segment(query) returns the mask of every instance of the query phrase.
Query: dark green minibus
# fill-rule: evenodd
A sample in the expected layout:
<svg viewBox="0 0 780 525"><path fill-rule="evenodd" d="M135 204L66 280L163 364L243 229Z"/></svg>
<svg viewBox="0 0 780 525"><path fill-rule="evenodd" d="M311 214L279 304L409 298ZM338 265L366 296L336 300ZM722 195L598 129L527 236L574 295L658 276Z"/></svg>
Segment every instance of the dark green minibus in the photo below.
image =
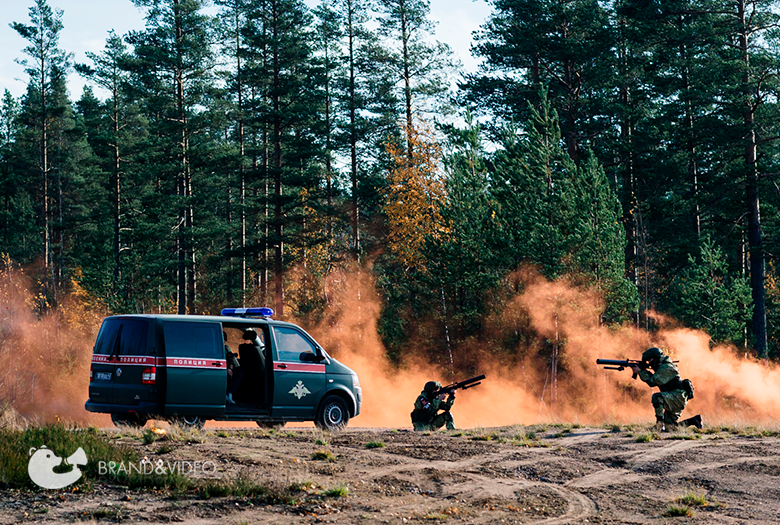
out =
<svg viewBox="0 0 780 525"><path fill-rule="evenodd" d="M356 373L332 357L307 333L297 325L272 319L273 311L269 308L233 308L223 310L221 316L136 314L111 316L104 319L93 349L88 400L85 406L89 412L109 413L116 425L144 426L149 419L164 419L186 427L202 428L206 420L227 421L254 421L261 427L281 426L290 421L313 421L319 428L335 430L345 427L350 419L361 412L362 390ZM242 377L227 397L233 372L229 375L228 350L236 355Z"/></svg>

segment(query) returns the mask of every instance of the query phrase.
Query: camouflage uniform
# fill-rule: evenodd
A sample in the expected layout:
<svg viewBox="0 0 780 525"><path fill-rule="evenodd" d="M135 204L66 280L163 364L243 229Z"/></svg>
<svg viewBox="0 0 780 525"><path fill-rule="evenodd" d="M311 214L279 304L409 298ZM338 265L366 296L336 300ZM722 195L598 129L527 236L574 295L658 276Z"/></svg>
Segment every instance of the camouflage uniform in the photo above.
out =
<svg viewBox="0 0 780 525"><path fill-rule="evenodd" d="M681 382L679 372L676 366L668 356L662 354L654 373L644 370L639 371L639 378L651 387L657 386L662 391L652 394L652 402L655 412L657 421L672 425L677 423L683 410L688 402L688 395Z"/></svg>
<svg viewBox="0 0 780 525"><path fill-rule="evenodd" d="M437 430L446 424L446 427L449 431L455 429L454 422L450 410L454 402L454 396L451 392L446 400L442 400L432 394L438 389L441 388L441 384L437 382L427 382L423 390L414 403L414 410L411 414L413 426L415 431L424 431ZM445 411L442 413L437 413L441 410Z"/></svg>

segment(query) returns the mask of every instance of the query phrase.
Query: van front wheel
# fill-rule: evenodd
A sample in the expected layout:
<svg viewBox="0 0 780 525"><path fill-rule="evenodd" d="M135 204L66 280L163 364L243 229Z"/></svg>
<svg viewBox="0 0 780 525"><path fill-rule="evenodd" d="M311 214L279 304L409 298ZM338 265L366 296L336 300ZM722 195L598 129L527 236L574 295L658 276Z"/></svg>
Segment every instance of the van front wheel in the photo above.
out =
<svg viewBox="0 0 780 525"><path fill-rule="evenodd" d="M170 422L181 427L185 429L198 430L203 428L205 424L205 418L198 416L178 416L171 418Z"/></svg>
<svg viewBox="0 0 780 525"><path fill-rule="evenodd" d="M324 399L320 406L315 419L315 425L320 429L333 431L342 429L347 426L349 419L349 413L348 408L343 399L335 395L330 395Z"/></svg>

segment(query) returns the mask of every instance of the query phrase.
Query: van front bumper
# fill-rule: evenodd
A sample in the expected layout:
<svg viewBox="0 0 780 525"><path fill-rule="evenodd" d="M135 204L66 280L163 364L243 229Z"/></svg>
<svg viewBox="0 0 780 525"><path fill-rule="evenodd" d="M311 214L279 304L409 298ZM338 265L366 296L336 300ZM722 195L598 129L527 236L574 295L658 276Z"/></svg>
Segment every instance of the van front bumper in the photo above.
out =
<svg viewBox="0 0 780 525"><path fill-rule="evenodd" d="M152 415L157 414L162 414L162 407L158 403L146 402L141 402L137 405L127 405L100 403L96 403L90 400L85 403L85 409L90 412L101 413L131 413L148 414Z"/></svg>
<svg viewBox="0 0 780 525"><path fill-rule="evenodd" d="M361 410L363 399L362 388L358 386L359 387L353 387L355 398L355 416L359 415Z"/></svg>

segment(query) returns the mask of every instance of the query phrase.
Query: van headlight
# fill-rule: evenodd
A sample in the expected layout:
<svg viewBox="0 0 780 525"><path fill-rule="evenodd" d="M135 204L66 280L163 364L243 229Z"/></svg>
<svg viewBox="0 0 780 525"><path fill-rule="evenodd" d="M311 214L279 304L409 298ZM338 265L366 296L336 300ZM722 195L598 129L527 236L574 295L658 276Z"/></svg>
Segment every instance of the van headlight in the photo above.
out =
<svg viewBox="0 0 780 525"><path fill-rule="evenodd" d="M358 387L360 387L360 383L358 375L355 373L352 374L353 386Z"/></svg>

